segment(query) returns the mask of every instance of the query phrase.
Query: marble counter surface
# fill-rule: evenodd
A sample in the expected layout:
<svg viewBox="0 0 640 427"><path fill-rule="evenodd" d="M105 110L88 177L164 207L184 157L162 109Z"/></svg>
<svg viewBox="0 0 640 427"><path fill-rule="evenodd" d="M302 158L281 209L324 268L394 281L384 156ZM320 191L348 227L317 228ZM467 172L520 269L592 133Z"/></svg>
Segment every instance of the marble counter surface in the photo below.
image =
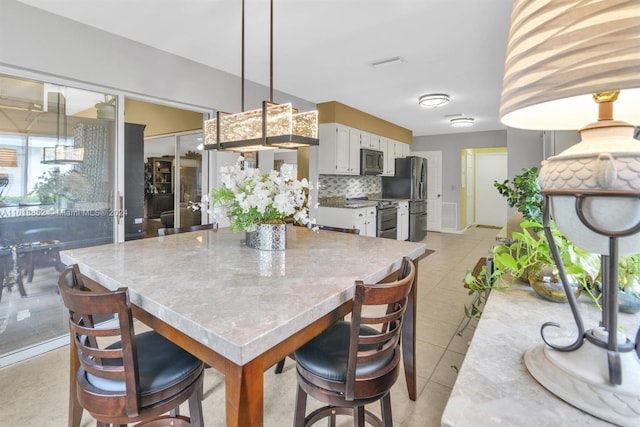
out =
<svg viewBox="0 0 640 427"><path fill-rule="evenodd" d="M611 424L589 415L557 398L537 383L527 370L522 361L523 354L528 350L542 344L540 328L545 321L557 321L563 326L562 334L575 336L575 327L568 304L548 302L537 296L529 286L517 285L508 290L493 290L480 320L442 417L442 426L451 427L518 426L607 426ZM578 300L586 330L596 326L601 315L595 305L584 295ZM619 324L623 333L633 340L640 321L640 315L619 314Z"/></svg>
<svg viewBox="0 0 640 427"><path fill-rule="evenodd" d="M249 248L244 243L245 232L232 232L227 229L193 232L61 252L62 261L68 264L77 263L83 274L110 289L128 286L132 302L237 364L242 365L352 298L356 279L375 284L400 267L403 255L416 259L425 253L426 244L367 237L328 231L313 231L300 227L287 226L287 247L286 251L261 251Z"/></svg>

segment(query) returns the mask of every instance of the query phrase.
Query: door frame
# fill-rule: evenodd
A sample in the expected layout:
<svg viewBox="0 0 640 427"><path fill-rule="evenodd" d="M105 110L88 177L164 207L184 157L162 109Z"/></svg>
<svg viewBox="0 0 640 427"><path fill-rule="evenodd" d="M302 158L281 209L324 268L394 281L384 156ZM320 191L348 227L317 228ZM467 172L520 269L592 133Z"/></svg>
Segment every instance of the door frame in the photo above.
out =
<svg viewBox="0 0 640 427"><path fill-rule="evenodd" d="M466 229L476 224L477 212L477 200L478 200L476 179L477 171L477 154L506 153L508 163L508 151L507 147L489 147L487 148L468 148L460 150L461 184L460 198L461 214L461 221L460 225L461 229ZM471 220L467 217L467 193L468 171L469 153L472 157L472 168L473 178L472 182L473 196L473 207L472 211L474 216Z"/></svg>

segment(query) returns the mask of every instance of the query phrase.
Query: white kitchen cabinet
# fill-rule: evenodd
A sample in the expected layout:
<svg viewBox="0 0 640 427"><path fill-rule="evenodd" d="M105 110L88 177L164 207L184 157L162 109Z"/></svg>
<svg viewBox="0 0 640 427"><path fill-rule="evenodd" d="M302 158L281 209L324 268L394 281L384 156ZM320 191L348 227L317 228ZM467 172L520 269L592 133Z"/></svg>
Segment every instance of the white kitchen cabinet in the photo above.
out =
<svg viewBox="0 0 640 427"><path fill-rule="evenodd" d="M382 143L383 137L373 134L368 134L368 144L367 148L375 150L383 151L383 147ZM361 147L364 148L366 147Z"/></svg>
<svg viewBox="0 0 640 427"><path fill-rule="evenodd" d="M317 212L316 224L351 229L353 228L358 229L360 235L376 237L376 207L360 208L338 208L319 206Z"/></svg>
<svg viewBox="0 0 640 427"><path fill-rule="evenodd" d="M384 166L382 176L395 176L395 168L396 148L396 141L389 139L384 138L380 138L380 145L382 150L384 154Z"/></svg>
<svg viewBox="0 0 640 427"><path fill-rule="evenodd" d="M410 156L410 144L404 143L397 141L396 142L396 157L398 158L402 158Z"/></svg>
<svg viewBox="0 0 640 427"><path fill-rule="evenodd" d="M360 229L360 234L372 237L376 237L377 214L375 206L371 208L365 208L365 225L364 229Z"/></svg>
<svg viewBox="0 0 640 427"><path fill-rule="evenodd" d="M335 123L329 123L327 124L320 124L319 135L319 174L359 175L360 171L360 135L351 133L352 129L347 126Z"/></svg>
<svg viewBox="0 0 640 427"><path fill-rule="evenodd" d="M352 133L353 132L358 134L360 139L360 148L372 149L379 150L379 145L376 134L375 136L366 132L355 129L352 129Z"/></svg>
<svg viewBox="0 0 640 427"><path fill-rule="evenodd" d="M397 240L401 240L404 241L409 239L409 201L400 201L398 204L397 229Z"/></svg>

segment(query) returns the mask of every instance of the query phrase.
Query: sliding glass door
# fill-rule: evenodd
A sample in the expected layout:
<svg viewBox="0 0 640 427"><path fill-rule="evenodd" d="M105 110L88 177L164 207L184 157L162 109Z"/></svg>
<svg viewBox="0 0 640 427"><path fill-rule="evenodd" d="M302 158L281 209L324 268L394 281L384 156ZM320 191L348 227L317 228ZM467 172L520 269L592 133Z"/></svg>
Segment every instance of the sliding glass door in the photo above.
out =
<svg viewBox="0 0 640 427"><path fill-rule="evenodd" d="M33 346L68 334L66 315L57 290L57 279L63 266L59 257L60 250L110 243L114 235L115 139L116 96L38 81L0 75L0 359Z"/></svg>
<svg viewBox="0 0 640 427"><path fill-rule="evenodd" d="M149 138L145 138L145 152L148 187L146 214L145 237L153 237L157 235L157 228L162 227L166 228L181 227L202 224L202 212L192 208L194 204L201 201L203 193L203 148L202 143L203 135L202 130L191 132L186 132Z"/></svg>

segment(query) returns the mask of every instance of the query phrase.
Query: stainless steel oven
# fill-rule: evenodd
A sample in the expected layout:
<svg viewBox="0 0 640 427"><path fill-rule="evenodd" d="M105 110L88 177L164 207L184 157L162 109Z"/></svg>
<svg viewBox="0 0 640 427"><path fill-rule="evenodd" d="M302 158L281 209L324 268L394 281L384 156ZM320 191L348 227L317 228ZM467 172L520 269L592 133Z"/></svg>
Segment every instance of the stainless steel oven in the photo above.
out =
<svg viewBox="0 0 640 427"><path fill-rule="evenodd" d="M397 221L398 203L394 201L384 200L379 200L377 203L377 209L376 236L382 238L397 239Z"/></svg>

